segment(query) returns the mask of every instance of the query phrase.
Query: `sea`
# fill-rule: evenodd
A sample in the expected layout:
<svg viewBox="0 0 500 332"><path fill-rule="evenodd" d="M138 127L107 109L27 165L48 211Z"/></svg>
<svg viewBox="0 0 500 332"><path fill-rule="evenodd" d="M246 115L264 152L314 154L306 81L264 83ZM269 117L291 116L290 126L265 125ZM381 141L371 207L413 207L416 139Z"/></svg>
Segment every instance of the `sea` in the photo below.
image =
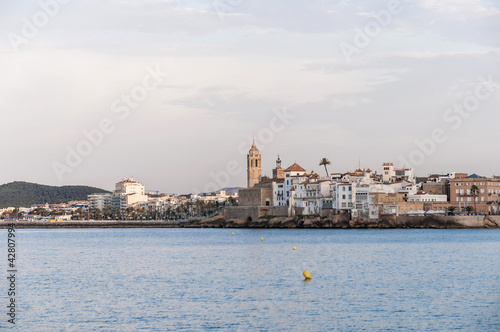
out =
<svg viewBox="0 0 500 332"><path fill-rule="evenodd" d="M8 322L11 299L7 290L12 286L9 278L7 230L0 231L0 249L3 243L4 259L0 266L5 277L0 285L0 299L3 310L0 327L20 331L392 331L500 331L500 229L408 229L374 230L222 229L71 229L15 230L15 324ZM306 281L302 273L307 269L313 278Z"/></svg>

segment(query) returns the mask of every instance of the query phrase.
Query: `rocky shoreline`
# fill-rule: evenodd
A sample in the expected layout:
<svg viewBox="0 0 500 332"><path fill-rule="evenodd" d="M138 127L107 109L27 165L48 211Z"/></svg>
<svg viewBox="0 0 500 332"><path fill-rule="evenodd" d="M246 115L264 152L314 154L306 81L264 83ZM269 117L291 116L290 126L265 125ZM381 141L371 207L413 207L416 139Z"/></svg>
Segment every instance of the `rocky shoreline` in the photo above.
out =
<svg viewBox="0 0 500 332"><path fill-rule="evenodd" d="M70 221L49 222L19 220L17 221L7 220L0 222L0 228L7 228L9 224L13 223L15 228L33 229L42 228L259 228L312 229L361 229L365 228L376 229L405 228L435 228L439 229L458 228L500 228L500 216L428 216L422 217L410 216L388 216L375 220L362 218L350 220L348 215L335 215L326 217L265 217L254 220L227 219L221 215L211 218L195 218L184 221Z"/></svg>

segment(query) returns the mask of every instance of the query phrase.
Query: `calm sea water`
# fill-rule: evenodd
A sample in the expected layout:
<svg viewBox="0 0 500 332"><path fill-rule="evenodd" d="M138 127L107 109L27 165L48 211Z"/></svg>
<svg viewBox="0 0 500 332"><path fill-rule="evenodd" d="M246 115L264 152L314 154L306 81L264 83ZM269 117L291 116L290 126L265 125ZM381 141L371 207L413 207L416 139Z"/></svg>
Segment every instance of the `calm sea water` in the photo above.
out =
<svg viewBox="0 0 500 332"><path fill-rule="evenodd" d="M17 296L18 306L16 331L206 331L454 331L500 331L500 230L267 230L189 229L73 229L69 230L17 230L18 267ZM7 274L7 234L4 229L0 236L5 248L3 270ZM7 305L7 282L4 278L1 302ZM301 272L306 269L314 276L310 282L305 282ZM0 327L8 327L5 308Z"/></svg>

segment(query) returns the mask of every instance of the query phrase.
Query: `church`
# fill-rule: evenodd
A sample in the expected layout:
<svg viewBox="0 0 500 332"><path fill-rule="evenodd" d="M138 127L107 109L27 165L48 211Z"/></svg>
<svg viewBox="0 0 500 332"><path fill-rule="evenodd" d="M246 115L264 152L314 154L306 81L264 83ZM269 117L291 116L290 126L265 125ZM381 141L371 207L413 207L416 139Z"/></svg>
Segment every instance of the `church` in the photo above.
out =
<svg viewBox="0 0 500 332"><path fill-rule="evenodd" d="M289 214L293 212L289 211L293 206L293 200L296 183L305 181L310 177L319 177L313 172L307 174L306 170L296 163L284 170L281 165L281 160L279 156L276 161L276 166L272 172L272 179L266 176L262 176L262 157L254 141L247 156L247 188L239 190L239 205L243 207L282 207L279 214Z"/></svg>

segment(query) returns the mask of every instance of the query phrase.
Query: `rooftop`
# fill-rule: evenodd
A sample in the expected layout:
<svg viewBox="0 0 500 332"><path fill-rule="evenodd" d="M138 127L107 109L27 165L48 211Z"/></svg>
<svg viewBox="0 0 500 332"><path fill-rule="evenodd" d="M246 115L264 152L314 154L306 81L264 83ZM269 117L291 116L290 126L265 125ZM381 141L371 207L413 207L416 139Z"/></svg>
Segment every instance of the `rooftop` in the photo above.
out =
<svg viewBox="0 0 500 332"><path fill-rule="evenodd" d="M293 164L284 171L286 172L306 172L306 170L296 163Z"/></svg>

